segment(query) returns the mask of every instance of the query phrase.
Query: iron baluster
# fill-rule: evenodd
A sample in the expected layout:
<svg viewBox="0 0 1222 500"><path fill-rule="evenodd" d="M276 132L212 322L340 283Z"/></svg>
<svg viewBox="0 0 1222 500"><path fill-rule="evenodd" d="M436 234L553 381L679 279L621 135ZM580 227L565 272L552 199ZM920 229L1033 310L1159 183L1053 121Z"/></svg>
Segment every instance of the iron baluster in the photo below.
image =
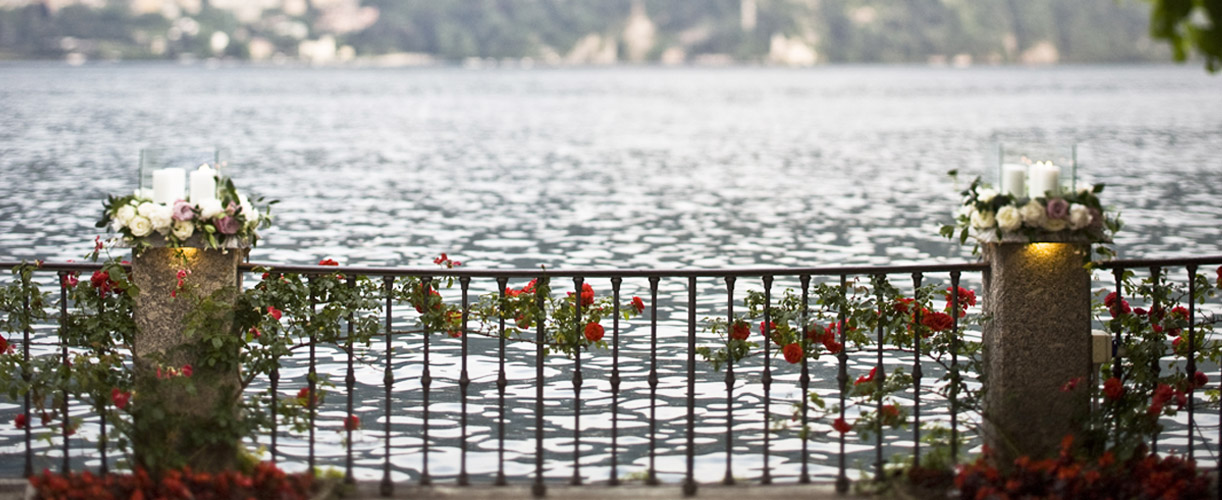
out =
<svg viewBox="0 0 1222 500"><path fill-rule="evenodd" d="M687 441L686 460L686 476L683 487L684 496L693 496L698 489L694 477L694 451L695 445L694 441L695 413L695 354L696 348L695 344L696 338L696 277L689 277L688 286L688 323L687 376L687 422L686 437Z"/></svg>
<svg viewBox="0 0 1222 500"><path fill-rule="evenodd" d="M951 353L951 385L950 389L951 421L951 463L958 463L958 395L960 380L958 361L959 339L959 324L960 310L959 297L960 271L951 271L951 285L954 292L951 296L952 306L952 336L950 345Z"/></svg>
<svg viewBox="0 0 1222 500"><path fill-rule="evenodd" d="M348 339L346 348L347 366L345 381L347 395L346 402L346 412L345 427L347 443L345 462L345 484L354 484L355 480L352 473L353 462L352 449L352 435L355 425L350 419L354 419L353 405L355 378L353 361L354 349L354 313L349 313L347 320L347 333ZM347 287L350 295L355 294L355 276L349 275L347 279Z"/></svg>
<svg viewBox="0 0 1222 500"><path fill-rule="evenodd" d="M459 278L461 293L461 328L460 332L461 354L461 365L459 382L460 392L460 426L461 430L460 451L460 470L457 480L458 486L466 486L470 484L467 469L468 431L467 433L468 415L467 404L469 383L470 383L468 368L468 343L469 289L470 277L463 276Z"/></svg>
<svg viewBox="0 0 1222 500"><path fill-rule="evenodd" d="M432 484L429 469L429 454L431 443L429 438L430 420L430 392L432 380L430 366L430 344L431 330L429 323L422 318L423 332L423 367L421 380L422 390L423 422L422 459L422 470L419 482L420 486L428 486ZM417 310L423 315L432 309L432 277L424 277L421 282L422 305Z"/></svg>
<svg viewBox="0 0 1222 500"><path fill-rule="evenodd" d="M883 359L884 333L884 309L882 284L886 276L879 273L876 277L876 287L875 291L877 304L878 322L876 330L877 337L876 354L877 355L875 368L876 372L876 381L878 385L880 395L885 377L885 369ZM882 444L884 431L882 419L883 411L883 398L880 396L877 402L877 415L875 433L875 465L876 471L875 480L881 482L884 478L884 465Z"/></svg>
<svg viewBox="0 0 1222 500"><path fill-rule="evenodd" d="M574 350L575 367L572 382L574 393L574 428L573 475L570 481L570 485L579 485L583 482L580 473L580 444L581 390L582 386L581 351L580 340L583 336L582 311L584 303L583 280L580 276L573 278L575 289L574 302L576 337L577 346Z"/></svg>
<svg viewBox="0 0 1222 500"><path fill-rule="evenodd" d="M498 332L498 376L497 380L498 396L498 405L500 409L498 421L498 467L497 474L494 484L498 486L505 486L507 483L504 471L505 416L505 393L507 386L507 379L505 367L506 348L505 339L505 303L508 278L500 276L497 280L498 290L498 315L499 319Z"/></svg>
<svg viewBox="0 0 1222 500"><path fill-rule="evenodd" d="M648 379L648 383L650 387L650 416L649 423L650 427L649 450L649 468L647 474L646 485L659 485L656 475L656 425L657 421L656 412L656 404L657 388L659 381L657 371L657 300L659 277L649 277L651 300L651 314L650 323L651 329L650 352L650 373Z"/></svg>
<svg viewBox="0 0 1222 500"><path fill-rule="evenodd" d="M800 485L810 483L808 464L809 459L808 444L809 439L806 435L809 431L808 409L809 397L809 385L810 379L808 367L808 358L811 348L811 334L808 315L809 287L810 275L801 275L799 279L802 288L801 311L802 352L800 381L802 402L801 407L803 436L802 434L801 469L799 480Z"/></svg>
<svg viewBox="0 0 1222 500"><path fill-rule="evenodd" d="M732 474L733 434L733 386L735 379L733 368L734 364L733 356L728 355L726 361L725 383L726 389L726 466L722 484L727 485L733 485L735 481ZM732 335L735 321L733 310L734 304L734 290L735 278L731 276L725 278L727 293L727 331L726 348L728 354L732 352L732 346L734 339Z"/></svg>
<svg viewBox="0 0 1222 500"><path fill-rule="evenodd" d="M69 450L69 438L71 431L71 422L69 416L69 392L68 388L70 375L65 369L61 382L63 383L62 390L61 414L63 421L61 426L62 438L62 450L63 454L61 468L61 473L66 474L70 471ZM65 367L70 366L69 353L66 337L67 331L67 302L66 289L63 285L64 274L60 272L60 290L61 294L60 307L60 328L59 337L62 354L62 362ZM106 293L99 288L98 292L103 300L99 302L104 304ZM27 428L31 425L28 421Z"/></svg>
<svg viewBox="0 0 1222 500"><path fill-rule="evenodd" d="M839 362L837 379L839 386L839 418L843 423L845 415L846 390L848 382L847 365L847 342L845 329L846 323L846 315L843 307L838 307L838 334L841 347L838 357ZM836 482L836 492L841 493L847 493L849 486L846 470L846 438L845 433L839 433L839 443L838 474ZM847 274L840 274L840 293L842 301L847 300Z"/></svg>
<svg viewBox="0 0 1222 500"><path fill-rule="evenodd" d="M537 310L535 321L537 334L536 339L536 405L535 412L536 450L535 463L536 467L535 476L535 481L532 488L532 494L536 497L543 497L546 493L543 475L543 419L544 375L543 370L545 335L545 324L546 314L543 290L538 289L547 287L547 280L546 276L539 276L535 293Z"/></svg>
<svg viewBox="0 0 1222 500"><path fill-rule="evenodd" d="M613 359L611 381L612 401L612 432L610 485L615 486L619 484L618 471L618 408L620 383L619 362L619 349L620 293L622 278L617 276L611 278L613 298L613 326L612 349Z"/></svg>
<svg viewBox="0 0 1222 500"><path fill-rule="evenodd" d="M384 427L384 452L383 475L380 485L380 495L387 498L393 494L393 484L390 473L390 444L391 422L391 396L394 379L392 368L392 333L393 301L393 288L394 278L390 276L383 276L383 288L385 295L385 362L383 383L384 387L385 416Z"/></svg>
<svg viewBox="0 0 1222 500"><path fill-rule="evenodd" d="M317 400L316 387L316 335L317 327L315 323L316 303L317 299L315 291L315 276L311 275L308 279L310 312L309 321L310 328L309 349L308 392L307 406L309 410L308 417L309 423L308 436L308 468L311 475L315 475L315 424Z"/></svg>
<svg viewBox="0 0 1222 500"><path fill-rule="evenodd" d="M1195 332L1195 310L1196 276L1197 266L1190 263L1187 267L1189 281L1188 286L1188 355L1187 366L1188 376L1194 381L1188 384L1188 424L1187 428L1188 434L1188 456L1190 461L1195 459L1194 453L1195 417L1195 391L1196 387L1195 380L1196 366L1195 357L1196 353Z"/></svg>

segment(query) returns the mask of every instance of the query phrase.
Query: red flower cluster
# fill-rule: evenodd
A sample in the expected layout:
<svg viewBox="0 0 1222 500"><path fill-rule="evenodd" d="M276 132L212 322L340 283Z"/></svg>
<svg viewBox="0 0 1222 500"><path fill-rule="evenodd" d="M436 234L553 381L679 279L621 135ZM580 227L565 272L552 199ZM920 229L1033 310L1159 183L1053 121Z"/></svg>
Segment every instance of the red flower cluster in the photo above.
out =
<svg viewBox="0 0 1222 500"><path fill-rule="evenodd" d="M98 290L99 294L104 297L113 292L122 294L123 290L119 285L117 281L112 280L108 272L99 270L94 272L90 280L91 286Z"/></svg>
<svg viewBox="0 0 1222 500"><path fill-rule="evenodd" d="M272 306L267 306L267 312L274 320L279 321L282 317L282 311Z"/></svg>
<svg viewBox="0 0 1222 500"><path fill-rule="evenodd" d="M988 451L973 464L962 466L954 481L961 498L1152 498L1173 499L1206 498L1210 491L1210 480L1208 475L1197 472L1195 463L1175 456L1160 457L1141 450L1123 463L1118 463L1113 453L1106 450L1097 460L1077 460L1070 451L1073 443L1072 435L1063 440L1060 456L1055 459L1033 460L1027 457L1021 457L1015 460L1013 468L1003 471L991 465Z"/></svg>
<svg viewBox="0 0 1222 500"><path fill-rule="evenodd" d="M587 323L584 329L584 337L590 342L599 342L603 337L605 332L603 327L597 323Z"/></svg>
<svg viewBox="0 0 1222 500"><path fill-rule="evenodd" d="M587 283L583 283L582 286L581 299L581 303L583 307L592 305L595 298L595 294L593 288ZM569 291L567 296L571 297L575 294Z"/></svg>
<svg viewBox="0 0 1222 500"><path fill-rule="evenodd" d="M734 322L730 327L730 335L732 339L739 340L745 340L749 338L750 334L750 328L748 323L740 319Z"/></svg>
<svg viewBox="0 0 1222 500"><path fill-rule="evenodd" d="M72 288L76 287L79 283L79 273L74 271L66 274L61 277L61 283L63 287L68 288Z"/></svg>
<svg viewBox="0 0 1222 500"><path fill-rule="evenodd" d="M435 289L428 287L428 296L420 302L413 305L418 313L423 314L424 312L425 303L432 301L432 297L440 297L440 293ZM442 306L440 301L432 306L434 310L440 310ZM423 291L425 285L421 284L421 290Z"/></svg>
<svg viewBox="0 0 1222 500"><path fill-rule="evenodd" d="M940 332L948 330L952 328L954 319L951 315L940 312L925 310L920 323L934 332Z"/></svg>
<svg viewBox="0 0 1222 500"><path fill-rule="evenodd" d="M343 419L343 424L345 429L351 431L355 430L360 429L361 425L360 417L356 415L351 415Z"/></svg>
<svg viewBox="0 0 1222 500"><path fill-rule="evenodd" d="M845 421L843 417L841 417L834 420L833 424L833 428L841 434L847 433L852 430L852 426Z"/></svg>
<svg viewBox="0 0 1222 500"><path fill-rule="evenodd" d="M520 289L514 289L511 287L506 287L506 295L510 297L517 297L523 294L533 294L536 290L536 286L537 280L531 280L527 285Z"/></svg>
<svg viewBox="0 0 1222 500"><path fill-rule="evenodd" d="M966 310L971 306L977 305L977 298L975 292L958 286L958 305L960 309L959 316L962 317L966 315ZM955 294L954 287L948 287L946 290L946 310L949 311L953 304L952 302Z"/></svg>
<svg viewBox="0 0 1222 500"><path fill-rule="evenodd" d="M14 419L14 424L17 429L23 429L27 426L28 422L28 416L25 414L18 414Z"/></svg>
<svg viewBox="0 0 1222 500"><path fill-rule="evenodd" d="M112 401L118 409L123 410L125 409L131 398L132 394L129 392L121 391L117 388L112 388L111 396Z"/></svg>
<svg viewBox="0 0 1222 500"><path fill-rule="evenodd" d="M839 332L839 323L832 323L826 327L820 341L829 352L833 354L839 353L843 348L843 344L835 339ZM806 336L810 337L812 332L808 331ZM818 330L817 325L813 327L815 332Z"/></svg>
<svg viewBox="0 0 1222 500"><path fill-rule="evenodd" d="M274 498L288 500L303 500L311 497L315 488L312 475L308 473L288 474L267 462L258 464L250 475L237 471L228 471L212 474L192 471L188 468L166 471L158 482L140 467L132 474L110 474L98 477L88 471L61 475L46 471L29 479L39 498L144 499L184 499L215 500L237 498Z"/></svg>
<svg viewBox="0 0 1222 500"><path fill-rule="evenodd" d="M449 269L463 265L460 261L451 260L446 253L441 253L440 256L434 259L434 264L441 265Z"/></svg>
<svg viewBox="0 0 1222 500"><path fill-rule="evenodd" d="M319 266L339 266L338 262L330 258L325 258L327 259L320 260L318 263Z"/></svg>
<svg viewBox="0 0 1222 500"><path fill-rule="evenodd" d="M1103 392L1107 399L1112 400L1116 400L1122 397L1125 393L1125 389L1121 381L1115 377L1109 377L1104 383L1104 387Z"/></svg>
<svg viewBox="0 0 1222 500"><path fill-rule="evenodd" d="M1106 296L1104 300L1104 305L1108 308L1111 315L1114 318L1118 316L1130 314L1132 309L1127 301L1122 299L1118 301L1116 292L1113 291Z"/></svg>
<svg viewBox="0 0 1222 500"><path fill-rule="evenodd" d="M0 354L7 354L12 352L14 348L10 344L8 340L2 336L0 336Z"/></svg>
<svg viewBox="0 0 1222 500"><path fill-rule="evenodd" d="M156 377L159 379L168 379L181 376L190 378L193 374L193 368L190 364L186 364L179 368L172 367L164 368L158 365L156 368Z"/></svg>
<svg viewBox="0 0 1222 500"><path fill-rule="evenodd" d="M801 345L797 343L791 343L783 347L782 353L786 361L792 364L795 364L801 361L804 353Z"/></svg>

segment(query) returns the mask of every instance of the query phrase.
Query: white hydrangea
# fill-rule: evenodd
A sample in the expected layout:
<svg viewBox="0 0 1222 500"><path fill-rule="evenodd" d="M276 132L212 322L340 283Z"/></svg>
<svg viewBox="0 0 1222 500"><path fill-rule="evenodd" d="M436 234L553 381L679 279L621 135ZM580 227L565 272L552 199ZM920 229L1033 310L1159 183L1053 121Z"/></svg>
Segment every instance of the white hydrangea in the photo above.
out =
<svg viewBox="0 0 1222 500"><path fill-rule="evenodd" d="M188 239L193 235L194 229L194 224L190 221L174 221L172 229L172 233L174 237L181 241Z"/></svg>
<svg viewBox="0 0 1222 500"><path fill-rule="evenodd" d="M220 200L213 199L202 200L198 205L200 212L200 216L205 220L210 219L224 212L224 208L221 204Z"/></svg>
<svg viewBox="0 0 1222 500"><path fill-rule="evenodd" d="M996 220L1000 229L1006 232L1012 232L1018 230L1022 225L1023 219L1019 209L1012 206L1008 205L999 209L996 216Z"/></svg>
<svg viewBox="0 0 1222 500"><path fill-rule="evenodd" d="M138 237L143 237L148 235L152 232L153 228L152 224L148 218L138 215L131 220L128 226L133 236Z"/></svg>
<svg viewBox="0 0 1222 500"><path fill-rule="evenodd" d="M1071 204L1069 210L1069 215L1068 219L1070 229L1076 230L1084 228L1091 224L1092 218L1090 211L1086 206L1079 204Z"/></svg>
<svg viewBox="0 0 1222 500"><path fill-rule="evenodd" d="M172 207L166 204L155 204L150 215L146 216L149 220L154 230L162 234L166 234L170 230L173 223L173 211Z"/></svg>
<svg viewBox="0 0 1222 500"><path fill-rule="evenodd" d="M1022 222L1029 227L1036 228L1044 227L1044 223L1047 218L1045 207L1036 201L1032 200L1025 205L1019 210L1022 218Z"/></svg>

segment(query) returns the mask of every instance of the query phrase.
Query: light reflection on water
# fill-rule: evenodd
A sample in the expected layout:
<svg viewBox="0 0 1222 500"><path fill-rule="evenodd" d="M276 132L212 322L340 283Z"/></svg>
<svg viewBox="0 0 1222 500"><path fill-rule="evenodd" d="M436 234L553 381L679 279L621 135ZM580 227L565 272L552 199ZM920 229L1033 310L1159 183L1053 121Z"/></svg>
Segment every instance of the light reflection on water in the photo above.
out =
<svg viewBox="0 0 1222 500"><path fill-rule="evenodd" d="M0 101L10 123L0 133L0 259L76 259L89 249L100 199L133 187L139 147L224 145L233 152L239 185L282 203L253 260L309 264L327 256L354 265L422 265L442 251L478 268L654 268L912 263L971 259L971 253L936 236L957 200L946 170L987 175L984 158L992 141L1082 142L1091 145L1085 177L1109 183L1103 200L1120 208L1127 225L1116 242L1124 257L1222 253L1217 149L1222 145L1222 81L1186 67L985 68L960 71L906 67L840 67L806 71L665 69L502 71L207 68L154 65L63 66L7 63ZM684 469L686 286L682 280L664 280L660 288L658 470L664 480L677 480ZM648 322L626 323L622 338L621 477L648 465ZM420 467L420 338L395 338L392 446L395 479L416 478ZM486 480L496 467L495 341L473 338L468 470ZM457 475L459 437L456 342L436 338L430 464L434 478ZM506 474L519 477L533 471L533 346L511 345L508 369ZM590 481L609 475L609 352L583 358L582 474ZM734 476L760 476L764 419L759 357L736 370ZM358 478L380 478L382 439L381 343L373 343L370 366L358 365L356 410L366 427L354 435ZM697 479L715 481L724 474L724 375L701 369L697 385ZM547 477L564 479L572 475L571 405L548 401ZM342 465L342 398L332 397L319 417L317 454L329 465ZM771 437L773 476L796 477L800 444L792 428ZM797 398L795 369L776 359L772 416L786 418ZM573 362L549 357L545 376L548 398L570 398ZM838 446L822 436L810 442L813 475L832 478ZM724 315L722 284L702 281L698 317ZM835 371L829 357L814 366L812 386L832 402ZM346 361L338 350L324 350L319 370L340 384ZM306 443L285 433L279 449L300 468ZM284 369L283 394L294 395L306 370L299 365ZM870 465L873 450L852 438L850 464ZM0 453L19 453L18 432L0 428ZM888 455L911 447L908 430L890 433ZM853 359L850 377L867 372L874 358L864 355ZM624 295L646 295L646 284L627 280ZM0 413L11 418L17 407L3 404ZM494 284L475 282L476 291L490 291ZM934 408L934 418L948 419L945 409ZM825 418L815 431L832 432ZM79 434L97 433L88 421ZM889 366L912 362L888 357Z"/></svg>

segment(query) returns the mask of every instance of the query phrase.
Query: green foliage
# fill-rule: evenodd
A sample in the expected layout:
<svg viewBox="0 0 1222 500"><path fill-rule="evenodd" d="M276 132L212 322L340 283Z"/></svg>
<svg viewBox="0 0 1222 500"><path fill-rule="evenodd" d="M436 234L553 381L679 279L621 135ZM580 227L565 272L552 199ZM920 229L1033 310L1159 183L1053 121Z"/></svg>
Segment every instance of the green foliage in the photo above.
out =
<svg viewBox="0 0 1222 500"><path fill-rule="evenodd" d="M1151 36L1168 42L1172 49L1174 59L1183 63L1192 53L1204 58L1205 68L1212 73L1217 72L1222 66L1222 1L1214 0L1146 0L1151 4L1149 24L1149 31Z"/></svg>

